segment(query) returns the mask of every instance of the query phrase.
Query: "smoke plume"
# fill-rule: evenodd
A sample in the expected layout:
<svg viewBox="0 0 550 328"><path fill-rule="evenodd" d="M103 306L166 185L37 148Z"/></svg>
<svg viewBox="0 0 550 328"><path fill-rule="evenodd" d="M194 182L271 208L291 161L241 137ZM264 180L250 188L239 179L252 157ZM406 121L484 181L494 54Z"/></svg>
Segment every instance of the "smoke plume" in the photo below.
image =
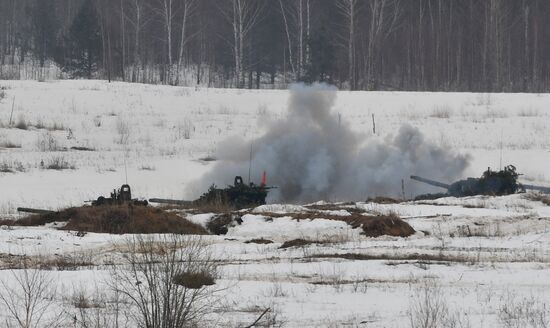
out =
<svg viewBox="0 0 550 328"><path fill-rule="evenodd" d="M263 170L268 173L268 184L278 187L271 195L271 201L298 202L307 202L321 200L341 201L364 200L368 197L381 196L400 196L402 192L401 181L405 180L405 191L407 196L431 190L422 184L408 180L411 173L436 178L445 177L448 182L461 176L468 163L468 158L451 152L425 140L421 132L410 125L404 125L390 138L382 141L378 138L363 137L351 130L348 124L330 111L336 100L337 88L321 84L307 86L299 84L291 87L287 117L269 124L265 135L253 141L252 166L252 180L258 183ZM205 190L214 182L220 187L231 183L236 175L248 177L251 142L238 138L232 138L219 145L218 161L211 170L194 185L194 189Z"/></svg>

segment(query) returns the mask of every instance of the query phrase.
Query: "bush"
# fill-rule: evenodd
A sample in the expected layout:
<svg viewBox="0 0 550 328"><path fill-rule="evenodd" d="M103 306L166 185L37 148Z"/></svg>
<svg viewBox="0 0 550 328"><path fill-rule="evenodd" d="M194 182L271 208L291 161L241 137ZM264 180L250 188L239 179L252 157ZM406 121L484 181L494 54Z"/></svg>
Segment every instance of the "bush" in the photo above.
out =
<svg viewBox="0 0 550 328"><path fill-rule="evenodd" d="M123 145L127 145L129 142L131 132L130 128L130 124L125 120L123 118L119 117L117 120L116 125L116 129L118 136L116 140L117 143Z"/></svg>
<svg viewBox="0 0 550 328"><path fill-rule="evenodd" d="M37 149L42 152L49 152L65 150L65 149L60 146L52 133L48 131L48 132L41 133L37 140L36 145Z"/></svg>
<svg viewBox="0 0 550 328"><path fill-rule="evenodd" d="M509 295L506 301L499 309L499 320L504 328L510 328L522 327L539 328L543 328L550 327L550 307L545 303L533 297L520 299L519 300L511 295Z"/></svg>
<svg viewBox="0 0 550 328"><path fill-rule="evenodd" d="M56 321L60 320L60 316L54 316L50 311L54 304L54 297L56 293L56 288L55 281L51 275L45 271L28 269L21 270L12 270L10 279L1 281L0 298L0 303L4 308L2 312L4 316L3 323L8 327L56 327Z"/></svg>
<svg viewBox="0 0 550 328"><path fill-rule="evenodd" d="M24 117L20 116L15 126L15 128L23 130L28 130L29 126Z"/></svg>
<svg viewBox="0 0 550 328"><path fill-rule="evenodd" d="M5 173L24 172L25 172L25 168L21 162L17 161L10 162L6 161L2 161L4 162L0 162L0 172Z"/></svg>
<svg viewBox="0 0 550 328"><path fill-rule="evenodd" d="M212 276L210 272L184 272L175 275L173 279L173 283L190 289L199 289L205 286L215 285L215 280L213 276Z"/></svg>
<svg viewBox="0 0 550 328"><path fill-rule="evenodd" d="M524 197L529 200L534 201L539 201L546 205L550 206L550 195L544 194L540 192L539 192L530 191L526 193Z"/></svg>
<svg viewBox="0 0 550 328"><path fill-rule="evenodd" d="M60 156L57 156L52 158L46 163L44 167L45 169L60 170L71 169L75 169L76 167L75 165L66 161L64 157Z"/></svg>
<svg viewBox="0 0 550 328"><path fill-rule="evenodd" d="M138 327L160 328L165 327L188 327L199 326L208 308L212 308L213 298L213 291L206 286L214 283L214 278L217 274L217 268L206 245L198 238L179 235L163 235L158 240L150 237L136 236L127 240L123 246L127 251L124 257L125 261L121 266L115 266L111 272L110 288L116 293L124 296L129 300L134 319Z"/></svg>
<svg viewBox="0 0 550 328"><path fill-rule="evenodd" d="M408 314L411 328L435 328L444 327L447 320L449 311L443 294L440 286L435 281L425 281L414 293L414 300L410 301Z"/></svg>
<svg viewBox="0 0 550 328"><path fill-rule="evenodd" d="M187 118L182 121L178 123L178 124L175 128L175 134L174 138L176 141L182 139L190 139L192 134L195 130L193 123Z"/></svg>
<svg viewBox="0 0 550 328"><path fill-rule="evenodd" d="M0 142L0 148L5 148L10 149L17 148L21 148L21 144L17 144L8 140L7 140Z"/></svg>

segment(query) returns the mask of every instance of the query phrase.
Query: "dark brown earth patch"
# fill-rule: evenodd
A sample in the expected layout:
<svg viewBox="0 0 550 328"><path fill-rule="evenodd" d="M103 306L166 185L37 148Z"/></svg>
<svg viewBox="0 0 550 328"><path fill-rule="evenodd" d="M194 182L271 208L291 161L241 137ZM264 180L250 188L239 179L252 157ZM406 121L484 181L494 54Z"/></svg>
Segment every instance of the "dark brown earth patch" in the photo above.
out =
<svg viewBox="0 0 550 328"><path fill-rule="evenodd" d="M71 208L56 212L33 215L17 220L6 220L0 221L0 225L31 226L39 226L53 222L67 222L65 226L59 229L65 230L100 233L122 234L129 233L142 233L146 234L157 233L196 234L200 235L209 233L204 228L185 219L174 213L168 212L158 208L141 206L132 206L123 205L119 206L87 206Z"/></svg>

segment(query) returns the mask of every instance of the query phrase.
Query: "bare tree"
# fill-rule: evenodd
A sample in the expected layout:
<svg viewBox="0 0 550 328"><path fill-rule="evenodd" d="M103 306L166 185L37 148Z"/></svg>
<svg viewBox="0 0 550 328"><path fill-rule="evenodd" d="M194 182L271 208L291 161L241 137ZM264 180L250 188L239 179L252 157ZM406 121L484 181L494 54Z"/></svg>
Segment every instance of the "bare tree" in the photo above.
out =
<svg viewBox="0 0 550 328"><path fill-rule="evenodd" d="M304 75L304 71L306 66L309 61L309 47L308 42L310 35L310 23L311 17L310 0L293 0L289 1L279 0L279 4L285 30L288 51L289 53L289 61L293 75L294 73L297 79L299 79ZM294 56L294 51L296 48L297 56Z"/></svg>
<svg viewBox="0 0 550 328"><path fill-rule="evenodd" d="M249 34L258 21L261 12L262 6L255 1L245 0L226 0L230 2L231 7L229 15L224 9L223 14L228 18L233 30L233 38L232 42L235 67L235 79L237 87L241 88L245 85L244 81L245 75L245 56L244 49L248 42L248 38Z"/></svg>
<svg viewBox="0 0 550 328"><path fill-rule="evenodd" d="M449 310L444 297L441 287L434 281L429 280L424 282L414 292L416 299L409 304L409 310L408 312L411 328L435 328L444 327L448 318Z"/></svg>
<svg viewBox="0 0 550 328"><path fill-rule="evenodd" d="M283 5L283 0L279 0L280 7L286 34L287 46L289 53L289 62L291 66L292 73L294 74L296 71L294 64L293 53L293 43L291 38L291 34L290 30L289 21L287 18L287 10L284 4Z"/></svg>
<svg viewBox="0 0 550 328"><path fill-rule="evenodd" d="M0 302L4 308L8 318L6 324L10 327L30 328L39 327L56 327L57 322L55 318L48 318L47 313L53 308L56 291L56 286L54 278L46 271L34 269L12 270L10 277L1 281Z"/></svg>
<svg viewBox="0 0 550 328"><path fill-rule="evenodd" d="M211 287L216 275L216 265L213 261L207 247L197 236L169 235L156 239L149 237L137 236L120 246L126 248L127 252L124 265L117 266L112 270L110 286L113 291L127 298L133 307L134 319L139 327L156 328L177 328L187 326L200 321L213 301Z"/></svg>
<svg viewBox="0 0 550 328"><path fill-rule="evenodd" d="M350 84L350 89L352 90L356 89L356 83L355 74L356 70L355 65L355 32L356 20L357 0L336 0L336 5L342 13L347 21L348 33L347 40L348 62L348 80Z"/></svg>
<svg viewBox="0 0 550 328"><path fill-rule="evenodd" d="M175 15L175 7L174 9L175 0L156 0L159 6L154 8L154 10L161 18L163 24L164 36L165 49L166 53L164 57L166 61L164 67L163 81L166 83L172 83L172 75L173 53L173 22Z"/></svg>
<svg viewBox="0 0 550 328"><path fill-rule="evenodd" d="M180 0L182 8L181 7L182 12L181 25L180 38L178 60L176 78L177 79L176 84L178 84L179 79L180 71L182 67L184 55L184 50L187 43L191 37L188 32L187 29L188 22L190 17L196 12L197 8L198 0Z"/></svg>
<svg viewBox="0 0 550 328"><path fill-rule="evenodd" d="M369 3L370 11L370 15L369 19L370 23L368 37L366 59L366 73L368 81L367 85L367 89L378 89L378 79L376 70L378 61L380 57L381 49L384 45L384 41L393 33L398 21L398 17L400 16L400 0L371 0Z"/></svg>

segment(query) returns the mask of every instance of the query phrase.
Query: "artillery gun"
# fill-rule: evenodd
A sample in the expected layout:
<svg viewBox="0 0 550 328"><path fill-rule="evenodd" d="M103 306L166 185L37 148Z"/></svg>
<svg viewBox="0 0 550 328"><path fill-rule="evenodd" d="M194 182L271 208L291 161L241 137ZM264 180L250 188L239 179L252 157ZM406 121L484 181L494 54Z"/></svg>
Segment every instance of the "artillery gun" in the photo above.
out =
<svg viewBox="0 0 550 328"><path fill-rule="evenodd" d="M147 206L148 204L147 200L132 199L131 190L130 186L127 184L123 184L120 189L114 189L111 193L110 197L99 196L96 200L91 201L91 206L103 206L124 205ZM41 209L21 207L17 207L17 211L26 213L37 214L49 214L57 212L55 211Z"/></svg>
<svg viewBox="0 0 550 328"><path fill-rule="evenodd" d="M457 197L463 197L479 195L485 195L498 196L511 194L528 189L540 191L544 193L550 193L550 188L546 187L532 185L520 184L517 180L519 175L516 171L516 167L512 165L507 165L504 170L496 171L492 171L489 167L480 178L469 178L449 184L417 176L410 176L411 179L437 187L447 189L447 193L422 195L418 196L417 199L421 199L450 196Z"/></svg>
<svg viewBox="0 0 550 328"><path fill-rule="evenodd" d="M153 198L148 201L154 203L190 206L205 206L209 205L218 206L228 206L237 209L253 207L266 204L265 200L270 189L275 188L266 186L266 176L264 172L262 178L262 182L259 186L253 183L245 184L241 176L236 176L234 180L234 184L230 185L225 188L219 188L214 185L211 186L208 191L201 195L197 200L190 201Z"/></svg>
<svg viewBox="0 0 550 328"><path fill-rule="evenodd" d="M103 196L99 196L96 200L92 201L92 206L108 206L117 205L130 204L138 206L147 206L148 204L147 200L132 199L130 186L127 184L123 184L119 190L114 189L109 198Z"/></svg>

